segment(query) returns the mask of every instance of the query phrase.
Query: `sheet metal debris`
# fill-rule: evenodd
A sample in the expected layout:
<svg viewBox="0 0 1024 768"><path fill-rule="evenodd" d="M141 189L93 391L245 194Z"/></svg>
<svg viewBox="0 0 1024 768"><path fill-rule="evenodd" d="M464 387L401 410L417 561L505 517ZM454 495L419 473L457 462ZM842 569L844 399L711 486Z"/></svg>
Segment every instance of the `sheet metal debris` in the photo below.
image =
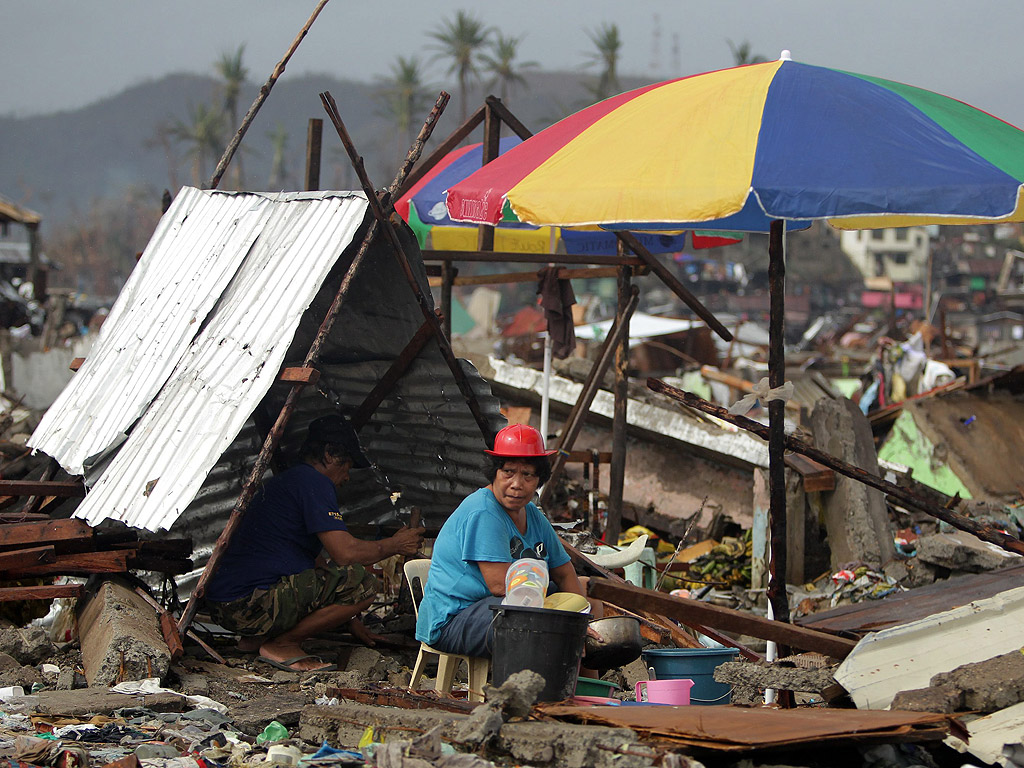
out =
<svg viewBox="0 0 1024 768"><path fill-rule="evenodd" d="M882 709L889 706L897 692L927 687L934 675L969 663L982 661L1020 648L1020 627L1024 619L1024 588L1015 588L992 597L873 634L861 640L836 671L835 678L849 693L859 709Z"/></svg>
<svg viewBox="0 0 1024 768"><path fill-rule="evenodd" d="M150 531L170 527L195 495L205 477L272 384L303 313L338 257L352 240L365 215L366 199L356 194L325 193L266 195L219 193L185 189L162 220L150 244L103 327L97 347L36 432L30 444L54 456L69 473L81 474L86 457L108 449L141 413L142 419L75 514L94 524L111 517Z"/></svg>
<svg viewBox="0 0 1024 768"><path fill-rule="evenodd" d="M939 740L951 731L964 734L962 727L949 715L922 713L801 708L788 710L729 707L683 706L621 706L587 707L541 704L535 710L549 718L633 729L642 735L664 739L683 745L711 750L732 752L787 746L808 746L841 742L874 743Z"/></svg>

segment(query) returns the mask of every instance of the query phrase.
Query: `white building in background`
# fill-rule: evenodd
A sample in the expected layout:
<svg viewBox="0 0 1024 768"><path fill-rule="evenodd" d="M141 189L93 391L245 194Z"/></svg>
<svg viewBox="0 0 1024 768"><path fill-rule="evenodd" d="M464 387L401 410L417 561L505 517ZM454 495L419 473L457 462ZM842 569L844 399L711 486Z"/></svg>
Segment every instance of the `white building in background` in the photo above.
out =
<svg viewBox="0 0 1024 768"><path fill-rule="evenodd" d="M930 236L928 227L910 227L867 230L841 231L840 236L841 248L866 278L888 277L894 282L919 282L924 279L929 251Z"/></svg>

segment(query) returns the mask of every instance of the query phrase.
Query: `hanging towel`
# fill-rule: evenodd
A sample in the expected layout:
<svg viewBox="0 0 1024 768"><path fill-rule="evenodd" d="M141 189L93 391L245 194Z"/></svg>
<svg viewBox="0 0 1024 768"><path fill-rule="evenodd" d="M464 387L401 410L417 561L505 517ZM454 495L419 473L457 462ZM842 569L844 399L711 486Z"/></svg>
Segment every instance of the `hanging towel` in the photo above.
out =
<svg viewBox="0 0 1024 768"><path fill-rule="evenodd" d="M576 344L572 308L576 301L570 280L557 278L558 267L550 266L543 269L538 273L540 277L537 292L540 296L540 304L544 311L548 332L552 340L552 353L555 358L562 359L567 357L575 350Z"/></svg>

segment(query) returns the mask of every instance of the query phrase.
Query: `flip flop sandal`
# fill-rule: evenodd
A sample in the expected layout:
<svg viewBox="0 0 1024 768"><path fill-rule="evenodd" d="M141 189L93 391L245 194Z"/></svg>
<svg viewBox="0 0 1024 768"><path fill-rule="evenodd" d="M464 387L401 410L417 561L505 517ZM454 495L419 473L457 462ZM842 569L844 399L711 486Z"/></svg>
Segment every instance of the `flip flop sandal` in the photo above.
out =
<svg viewBox="0 0 1024 768"><path fill-rule="evenodd" d="M312 669L296 669L291 665L307 659L315 659L320 660L316 655L302 655L282 661L275 660L262 656L256 656L257 660L278 669L295 673L318 672L337 671L337 664L326 665Z"/></svg>

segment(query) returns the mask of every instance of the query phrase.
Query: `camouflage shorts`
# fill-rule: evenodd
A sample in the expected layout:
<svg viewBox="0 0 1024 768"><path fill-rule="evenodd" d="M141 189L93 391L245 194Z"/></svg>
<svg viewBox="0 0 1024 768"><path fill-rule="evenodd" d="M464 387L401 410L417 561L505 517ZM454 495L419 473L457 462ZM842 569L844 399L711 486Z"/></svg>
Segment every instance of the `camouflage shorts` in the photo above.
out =
<svg viewBox="0 0 1024 768"><path fill-rule="evenodd" d="M301 619L320 608L331 605L354 605L374 597L379 590L379 582L364 566L356 564L341 568L331 563L325 568L319 567L283 578L269 588L256 590L252 595L230 602L207 602L213 620L227 629L244 636L265 635L276 636L294 627Z"/></svg>

